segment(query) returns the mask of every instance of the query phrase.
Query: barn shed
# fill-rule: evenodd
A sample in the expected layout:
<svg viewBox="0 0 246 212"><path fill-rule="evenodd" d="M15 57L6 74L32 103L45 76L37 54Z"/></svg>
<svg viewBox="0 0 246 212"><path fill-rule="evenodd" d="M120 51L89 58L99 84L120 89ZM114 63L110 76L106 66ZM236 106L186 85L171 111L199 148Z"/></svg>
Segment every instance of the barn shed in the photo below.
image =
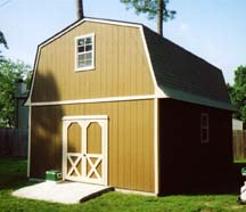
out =
<svg viewBox="0 0 246 212"><path fill-rule="evenodd" d="M110 20L90 18L85 18L74 23L39 45L37 51L31 89L28 99L26 103L29 107L29 138L28 177L33 178L43 178L46 170L53 169L61 170L65 180L112 186L118 189L141 192L158 195L173 193L185 192L192 188L203 189L204 185L211 186L221 181L222 174L229 170L232 162L232 134L231 113L232 109L221 70L154 32L145 26L140 24Z"/></svg>

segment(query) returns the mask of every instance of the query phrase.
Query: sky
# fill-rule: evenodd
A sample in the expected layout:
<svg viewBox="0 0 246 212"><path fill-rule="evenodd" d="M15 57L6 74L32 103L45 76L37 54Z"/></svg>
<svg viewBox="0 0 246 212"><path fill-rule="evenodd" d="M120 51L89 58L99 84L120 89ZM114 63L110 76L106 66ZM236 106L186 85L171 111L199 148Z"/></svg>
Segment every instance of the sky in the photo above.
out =
<svg viewBox="0 0 246 212"><path fill-rule="evenodd" d="M245 10L246 6L246 0L171 0L167 8L176 10L177 14L174 20L164 23L164 36L184 48L209 62L222 70L226 81L233 85L234 75L234 70L240 65L246 65L246 14ZM21 60L33 67L37 45L76 20L76 0L0 0L0 29L4 34L8 42L9 50L4 50L2 46L3 55L14 60ZM126 6L118 0L84 0L84 10L85 16L91 17L113 19L141 23L156 31L156 24L155 20L148 20L146 15L136 15L133 10L126 10Z"/></svg>

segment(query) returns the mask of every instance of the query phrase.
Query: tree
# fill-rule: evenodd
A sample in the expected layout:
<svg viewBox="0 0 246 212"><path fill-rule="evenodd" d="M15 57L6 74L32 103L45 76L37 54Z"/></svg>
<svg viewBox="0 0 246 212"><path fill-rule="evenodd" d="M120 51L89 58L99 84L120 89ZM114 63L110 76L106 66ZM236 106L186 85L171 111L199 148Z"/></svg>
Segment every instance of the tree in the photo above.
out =
<svg viewBox="0 0 246 212"><path fill-rule="evenodd" d="M14 62L9 59L5 59L5 60L0 61L0 127L14 127L16 124L15 114L16 114L15 100L16 82L21 79L25 81L26 81L30 71L30 66L27 65L20 61Z"/></svg>
<svg viewBox="0 0 246 212"><path fill-rule="evenodd" d="M163 21L166 21L171 20L175 17L176 13L176 11L167 9L167 5L169 2L169 0L119 0L123 3L127 5L127 9L132 8L134 8L136 13L138 14L143 13L148 15L148 19L152 19L157 18L157 30L160 35L163 36Z"/></svg>
<svg viewBox="0 0 246 212"><path fill-rule="evenodd" d="M235 117L241 119L246 125L246 66L240 66L235 70L235 74L234 85L229 87L229 89L228 89L232 103L235 105L238 110L235 114Z"/></svg>
<svg viewBox="0 0 246 212"><path fill-rule="evenodd" d="M0 31L0 45L2 45L6 48L8 48L7 42L3 33ZM1 54L1 49L0 51L0 62L3 58L3 56Z"/></svg>
<svg viewBox="0 0 246 212"><path fill-rule="evenodd" d="M76 0L77 6L77 18L79 19L83 19L84 18L83 5L83 0Z"/></svg>

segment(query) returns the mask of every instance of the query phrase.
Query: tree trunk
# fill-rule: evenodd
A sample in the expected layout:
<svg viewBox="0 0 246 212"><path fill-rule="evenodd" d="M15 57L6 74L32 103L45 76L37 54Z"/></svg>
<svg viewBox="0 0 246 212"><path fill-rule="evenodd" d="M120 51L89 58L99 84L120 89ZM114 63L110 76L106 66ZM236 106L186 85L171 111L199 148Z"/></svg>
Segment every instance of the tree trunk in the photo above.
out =
<svg viewBox="0 0 246 212"><path fill-rule="evenodd" d="M157 31L162 37L163 35L163 12L164 0L158 0L157 19Z"/></svg>
<svg viewBox="0 0 246 212"><path fill-rule="evenodd" d="M76 0L77 2L77 18L79 19L83 19L84 18L83 7L83 0Z"/></svg>

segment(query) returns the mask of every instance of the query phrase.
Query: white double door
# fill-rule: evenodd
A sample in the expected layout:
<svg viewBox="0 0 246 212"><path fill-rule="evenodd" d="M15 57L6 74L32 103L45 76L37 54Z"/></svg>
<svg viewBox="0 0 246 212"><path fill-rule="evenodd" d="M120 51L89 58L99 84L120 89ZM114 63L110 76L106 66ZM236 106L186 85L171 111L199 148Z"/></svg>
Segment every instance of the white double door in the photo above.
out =
<svg viewBox="0 0 246 212"><path fill-rule="evenodd" d="M107 132L108 129L107 116L67 116L63 118L63 178L68 180L92 183L104 185L107 185L107 141L108 137Z"/></svg>

